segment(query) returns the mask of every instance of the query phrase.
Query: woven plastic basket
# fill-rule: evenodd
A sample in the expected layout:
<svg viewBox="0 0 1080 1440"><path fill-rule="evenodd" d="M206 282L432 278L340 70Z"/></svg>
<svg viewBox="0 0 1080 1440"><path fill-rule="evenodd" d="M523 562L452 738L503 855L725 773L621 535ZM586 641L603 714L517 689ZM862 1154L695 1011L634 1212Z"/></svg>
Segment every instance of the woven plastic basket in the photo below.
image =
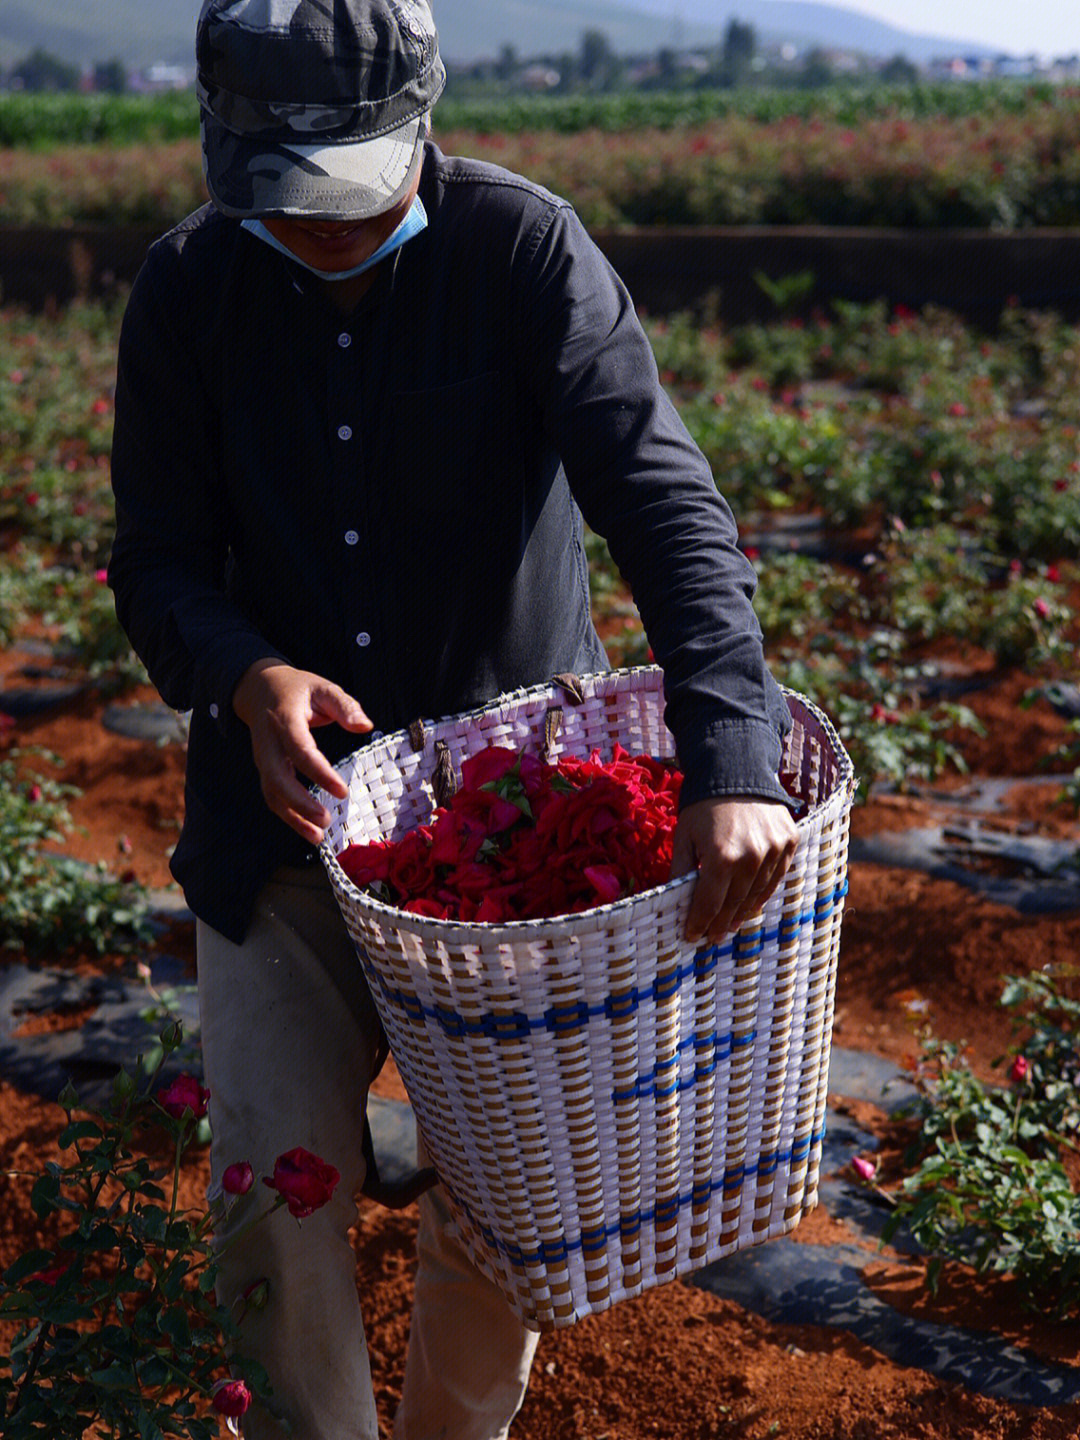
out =
<svg viewBox="0 0 1080 1440"><path fill-rule="evenodd" d="M348 880L335 857L350 843L397 837L431 817L439 775L489 744L610 758L615 741L631 752L671 758L674 743L662 720L662 675L653 667L585 677L578 697L558 684L510 694L483 710L385 737L338 765L350 791L345 801L319 795L334 816L320 850L413 1106L425 1147L449 1195L466 1249L530 1328L558 1328L749 1245L789 1232L815 1203L824 1123L837 956L846 877L847 828L855 781L850 761L825 715L797 694L786 695L793 721L781 772L782 783L803 805L797 853L784 883L761 914L718 947L688 945L681 936L694 876L591 911L558 919L483 926L415 916L371 899Z"/></svg>

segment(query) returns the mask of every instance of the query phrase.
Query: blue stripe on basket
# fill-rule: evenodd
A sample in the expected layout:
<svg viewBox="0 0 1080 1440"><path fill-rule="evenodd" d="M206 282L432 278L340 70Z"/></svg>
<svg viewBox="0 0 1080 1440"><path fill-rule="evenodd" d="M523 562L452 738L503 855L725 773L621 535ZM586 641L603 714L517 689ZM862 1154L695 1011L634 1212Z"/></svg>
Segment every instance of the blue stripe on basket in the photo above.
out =
<svg viewBox="0 0 1080 1440"><path fill-rule="evenodd" d="M718 1193L735 1194L749 1177L773 1175L782 1164L796 1164L807 1158L814 1146L823 1143L826 1128L823 1124L820 1129L783 1152L771 1152L754 1165L737 1165L710 1182L696 1181L689 1193L664 1198L650 1209L627 1212L610 1225L590 1228L574 1240L561 1236L558 1240L541 1242L536 1248L524 1249L499 1237L490 1226L478 1222L470 1207L452 1187L447 1186L457 1204L490 1248L504 1255L512 1266L522 1268L566 1263L571 1253L581 1251L586 1256L602 1253L608 1241L620 1235L625 1242L637 1239L643 1225L670 1225L677 1219L679 1212L691 1206L699 1207L707 1203Z"/></svg>
<svg viewBox="0 0 1080 1440"><path fill-rule="evenodd" d="M617 1104L651 1095L659 1099L665 1098L678 1090L685 1091L714 1073L719 1062L729 1059L733 1052L753 1044L757 1036L757 1029L736 1034L732 1031L718 1032L707 1036L695 1035L681 1042L672 1056L657 1063L651 1074L638 1077L632 1086L612 1092L612 1099ZM682 1053L691 1047L711 1052L711 1058L704 1064L699 1061L694 1068L693 1074L681 1080L673 1080L669 1083L660 1083L662 1070L671 1069L679 1063Z"/></svg>
<svg viewBox="0 0 1080 1440"><path fill-rule="evenodd" d="M733 958L738 962L754 958L776 939L788 944L803 925L825 919L848 892L846 877L831 893L816 898L812 907L793 917L783 918L777 928L745 935L738 933L723 945L698 949L690 963L657 976L650 986L634 987L619 995L605 997L602 1003L590 1006L581 1000L552 1005L542 1016L530 1016L522 1012L486 1013L478 1017L467 1017L449 1007L424 1005L414 993L389 984L362 949L361 956L369 979L375 983L388 1002L404 1012L410 1020L434 1019L451 1038L480 1036L496 1040L524 1039L534 1032L548 1031L556 1035L571 1034L599 1016L621 1021L630 1020L643 1003L671 1000L687 980L704 978L716 969L721 959ZM753 1035L731 1041L735 1045L752 1043Z"/></svg>

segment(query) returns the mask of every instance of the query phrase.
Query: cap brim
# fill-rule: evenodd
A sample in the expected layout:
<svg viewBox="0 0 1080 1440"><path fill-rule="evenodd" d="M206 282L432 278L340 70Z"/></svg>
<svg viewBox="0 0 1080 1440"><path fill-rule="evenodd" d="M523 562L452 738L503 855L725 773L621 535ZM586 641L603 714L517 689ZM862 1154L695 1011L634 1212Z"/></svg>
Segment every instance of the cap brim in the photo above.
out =
<svg viewBox="0 0 1080 1440"><path fill-rule="evenodd" d="M265 138L240 136L224 127L204 110L202 116L203 161L207 186L216 207L229 216L244 218L259 216L297 216L341 220L363 219L391 209L408 191L421 164L426 129L425 114L415 116L392 132L366 140L334 143L269 143Z"/></svg>

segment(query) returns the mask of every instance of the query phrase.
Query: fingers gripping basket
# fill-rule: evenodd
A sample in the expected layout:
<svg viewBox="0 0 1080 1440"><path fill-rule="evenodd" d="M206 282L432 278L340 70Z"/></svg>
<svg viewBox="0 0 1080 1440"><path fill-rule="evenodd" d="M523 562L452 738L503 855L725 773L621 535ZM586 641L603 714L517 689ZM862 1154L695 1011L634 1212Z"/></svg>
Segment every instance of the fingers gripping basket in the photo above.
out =
<svg viewBox="0 0 1080 1440"><path fill-rule="evenodd" d="M448 1192L466 1250L531 1328L553 1329L750 1245L790 1231L817 1198L853 776L851 764L827 718L801 696L787 694L793 722L780 772L784 785L803 805L796 856L783 885L759 916L718 947L695 948L681 938L694 877L595 910L559 919L482 926L413 916L369 898L348 880L335 858L349 843L396 837L431 817L434 772L490 744L608 758L616 740L629 752L672 757L673 741L662 720L662 675L645 667L586 678L578 704L557 685L513 693L481 711L388 737L356 753L338 767L350 790L345 802L321 795L333 815L321 852L415 1112L423 1143Z"/></svg>

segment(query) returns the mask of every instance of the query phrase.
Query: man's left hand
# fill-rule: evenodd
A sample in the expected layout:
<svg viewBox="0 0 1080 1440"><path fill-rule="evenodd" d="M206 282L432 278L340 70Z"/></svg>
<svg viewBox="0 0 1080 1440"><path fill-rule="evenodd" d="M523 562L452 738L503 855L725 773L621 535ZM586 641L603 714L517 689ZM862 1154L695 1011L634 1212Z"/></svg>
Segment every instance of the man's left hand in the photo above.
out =
<svg viewBox="0 0 1080 1440"><path fill-rule="evenodd" d="M706 799L688 806L679 817L674 836L671 879L699 870L685 927L685 937L690 943L706 939L714 946L759 911L780 884L792 861L799 833L788 809L782 802L748 797Z"/></svg>

